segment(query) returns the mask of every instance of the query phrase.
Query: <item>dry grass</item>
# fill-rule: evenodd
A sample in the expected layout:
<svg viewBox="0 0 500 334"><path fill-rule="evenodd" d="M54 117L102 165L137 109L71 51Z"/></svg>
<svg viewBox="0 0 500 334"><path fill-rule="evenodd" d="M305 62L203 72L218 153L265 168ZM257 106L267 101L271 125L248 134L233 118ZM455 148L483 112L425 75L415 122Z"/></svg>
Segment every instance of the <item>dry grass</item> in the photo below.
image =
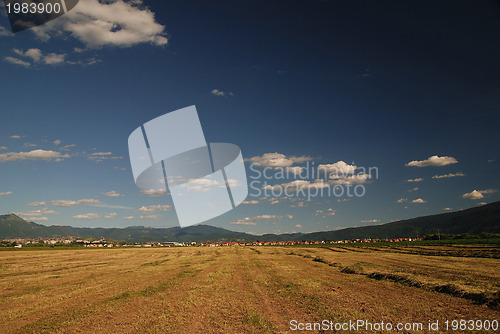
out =
<svg viewBox="0 0 500 334"><path fill-rule="evenodd" d="M387 280L370 279L369 275L374 273L399 275L427 284L452 284L465 291L491 293L498 291L500 282L498 259L488 258L428 256L386 251L338 249L333 251L325 248L246 247L220 248L121 249L37 251L0 251L0 333L88 333L92 332L113 333L288 333L290 321L312 322L326 319L334 321L365 319L372 321L410 322L453 319L498 319L498 311L465 299Z"/></svg>

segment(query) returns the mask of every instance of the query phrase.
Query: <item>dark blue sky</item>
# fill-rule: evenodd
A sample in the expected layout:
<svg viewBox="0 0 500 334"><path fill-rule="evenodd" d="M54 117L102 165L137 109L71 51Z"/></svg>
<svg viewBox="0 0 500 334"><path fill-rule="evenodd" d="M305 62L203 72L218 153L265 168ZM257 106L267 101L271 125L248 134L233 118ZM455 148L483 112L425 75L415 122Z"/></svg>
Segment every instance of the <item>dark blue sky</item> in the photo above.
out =
<svg viewBox="0 0 500 334"><path fill-rule="evenodd" d="M500 137L498 133L500 101L500 5L494 1L420 1L416 2L376 1L210 1L144 1L143 6L120 1L114 10L94 0L81 0L73 12L37 30L8 35L9 24L5 15L0 17L0 71L5 79L0 99L0 195L0 213L15 212L39 223L81 226L175 226L175 210L164 207L159 211L150 205L173 205L168 197L148 197L134 185L128 160L127 137L137 126L160 115L190 105L196 105L208 142L231 142L239 145L245 158L260 157L267 153L279 153L288 157L307 156L318 164L332 164L342 161L358 167L378 167L379 175L365 184L366 196L339 203L336 198L321 197L310 201L282 199L272 205L273 199L247 198L260 203L242 205L231 212L206 223L256 233L324 230L393 220L465 208L498 200ZM459 162L425 167L404 166L411 161L424 161L433 156L452 158ZM114 22L133 37L121 38L111 33ZM253 224L239 224L246 218ZM432 179L435 175L454 175ZM127 9L120 16L117 9ZM336 215L322 215L318 210ZM272 185L286 182L275 180Z"/></svg>

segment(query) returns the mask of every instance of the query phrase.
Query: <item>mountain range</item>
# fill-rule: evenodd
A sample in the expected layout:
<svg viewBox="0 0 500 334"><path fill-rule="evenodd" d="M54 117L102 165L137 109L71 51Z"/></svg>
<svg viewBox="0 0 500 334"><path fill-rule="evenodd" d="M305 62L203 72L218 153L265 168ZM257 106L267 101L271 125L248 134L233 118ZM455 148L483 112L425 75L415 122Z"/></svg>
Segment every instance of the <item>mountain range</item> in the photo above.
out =
<svg viewBox="0 0 500 334"><path fill-rule="evenodd" d="M232 231L222 228L205 225L196 225L183 228L179 227L169 228L153 228L141 226L136 226L124 228L79 228L68 226L47 226L27 221L14 214L0 215L0 239L51 237L61 237L68 236L101 238L131 242L166 241L190 242L243 241L257 241L330 240L348 240L353 239L376 238L382 239L387 238L420 237L429 234L461 234L500 233L500 201L489 204L459 211L420 217L377 225L347 228L339 230L308 233L276 234L255 235Z"/></svg>

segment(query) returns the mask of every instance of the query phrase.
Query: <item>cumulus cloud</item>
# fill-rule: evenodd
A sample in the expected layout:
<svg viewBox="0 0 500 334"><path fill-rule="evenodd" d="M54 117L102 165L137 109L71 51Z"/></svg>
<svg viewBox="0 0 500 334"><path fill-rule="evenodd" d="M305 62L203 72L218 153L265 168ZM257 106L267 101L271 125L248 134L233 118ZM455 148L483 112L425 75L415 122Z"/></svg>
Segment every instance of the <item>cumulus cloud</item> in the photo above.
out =
<svg viewBox="0 0 500 334"><path fill-rule="evenodd" d="M298 224L294 226L297 228L302 228L302 225Z"/></svg>
<svg viewBox="0 0 500 334"><path fill-rule="evenodd" d="M444 156L440 157L436 155L434 155L425 160L418 161L416 160L410 162L406 164L406 166L417 167L423 167L434 166L438 167L458 163L458 162L454 157Z"/></svg>
<svg viewBox="0 0 500 334"><path fill-rule="evenodd" d="M5 196L10 195L14 192L10 191L6 191L8 192L0 192L0 196Z"/></svg>
<svg viewBox="0 0 500 334"><path fill-rule="evenodd" d="M105 193L103 194L107 197L122 197L126 195L123 195L113 190Z"/></svg>
<svg viewBox="0 0 500 334"><path fill-rule="evenodd" d="M227 92L216 89L213 89L211 92L212 95L223 97L224 96L234 96L234 93L230 92Z"/></svg>
<svg viewBox="0 0 500 334"><path fill-rule="evenodd" d="M27 152L11 152L0 154L0 162L7 162L25 160L51 160L60 161L64 159L69 157L69 155L63 155L59 152L48 150L39 149Z"/></svg>
<svg viewBox="0 0 500 334"><path fill-rule="evenodd" d="M402 203L408 200L405 198L401 198L397 200L397 203Z"/></svg>
<svg viewBox="0 0 500 334"><path fill-rule="evenodd" d="M166 194L166 190L164 189L144 189L146 190L141 190L141 193L148 196L149 197L157 197L162 196Z"/></svg>
<svg viewBox="0 0 500 334"><path fill-rule="evenodd" d="M415 203L419 204L423 203L427 203L428 202L424 200L421 198L417 198L419 199L412 200L411 203Z"/></svg>
<svg viewBox="0 0 500 334"><path fill-rule="evenodd" d="M55 200L51 201L51 205L53 206L64 207L70 207L78 205L89 205L98 204L102 203L99 200L95 199L82 199L80 200Z"/></svg>
<svg viewBox="0 0 500 334"><path fill-rule="evenodd" d="M407 182L421 182L425 179L421 178L417 178L413 179L408 179Z"/></svg>
<svg viewBox="0 0 500 334"><path fill-rule="evenodd" d="M312 158L307 156L296 157L292 156L293 157L288 157L283 154L277 153L266 153L261 156L256 156L245 160L264 168L267 167L289 167L296 163L300 163L312 160Z"/></svg>
<svg viewBox="0 0 500 334"><path fill-rule="evenodd" d="M496 190L492 189L486 189L488 190L483 190L477 191L479 190L473 190L472 192L463 194L462 197L462 198L469 199L474 199L472 200L481 199L485 197L485 196L496 192Z"/></svg>
<svg viewBox="0 0 500 334"><path fill-rule="evenodd" d="M357 166L348 164L343 161L338 161L338 162L331 164L322 164L318 165L318 171L321 173L325 173L332 176L336 176L350 174L354 174L354 173L357 168Z"/></svg>
<svg viewBox="0 0 500 334"><path fill-rule="evenodd" d="M58 140L54 140L53 143L53 144L57 146L61 144L63 142L61 140L57 139Z"/></svg>
<svg viewBox="0 0 500 334"><path fill-rule="evenodd" d="M45 206L46 204L46 202L42 201L38 202L32 202L27 205L33 207Z"/></svg>
<svg viewBox="0 0 500 334"><path fill-rule="evenodd" d="M88 48L100 48L108 46L119 47L129 47L143 43L148 43L159 46L164 46L168 42L165 31L165 27L155 21L155 14L144 5L141 0L126 1L122 0L101 1L95 0L82 1L73 9L63 16L38 27L31 29L39 38L46 41L54 37L66 38L68 35L80 41Z"/></svg>
<svg viewBox="0 0 500 334"><path fill-rule="evenodd" d="M456 177L465 176L465 174L461 172L456 172L458 173L452 173L441 175L435 175L431 178L435 179L450 178Z"/></svg>
<svg viewBox="0 0 500 334"><path fill-rule="evenodd" d="M103 218L108 219L114 218L118 216L118 214L116 213L110 213L108 214L103 216Z"/></svg>
<svg viewBox="0 0 500 334"><path fill-rule="evenodd" d="M148 212L163 211L167 211L171 209L171 206L169 205L151 205L149 206L143 206L140 208L139 209L140 212Z"/></svg>

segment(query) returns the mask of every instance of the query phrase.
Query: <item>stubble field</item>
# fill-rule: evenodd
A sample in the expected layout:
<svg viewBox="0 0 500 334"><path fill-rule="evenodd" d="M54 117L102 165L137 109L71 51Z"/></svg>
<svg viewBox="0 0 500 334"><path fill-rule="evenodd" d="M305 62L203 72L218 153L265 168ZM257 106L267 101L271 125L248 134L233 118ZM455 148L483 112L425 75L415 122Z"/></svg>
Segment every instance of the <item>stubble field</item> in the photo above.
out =
<svg viewBox="0 0 500 334"><path fill-rule="evenodd" d="M458 333L443 328L445 320L499 320L500 263L498 246L449 246L290 247L211 247L49 250L0 251L0 333L262 333L293 333L291 321L305 324L326 320L338 323L361 320L374 323L423 323L424 331L407 330L400 333L427 333L428 321L439 321L440 329L432 333ZM363 332L375 333L380 331L359 330Z"/></svg>

